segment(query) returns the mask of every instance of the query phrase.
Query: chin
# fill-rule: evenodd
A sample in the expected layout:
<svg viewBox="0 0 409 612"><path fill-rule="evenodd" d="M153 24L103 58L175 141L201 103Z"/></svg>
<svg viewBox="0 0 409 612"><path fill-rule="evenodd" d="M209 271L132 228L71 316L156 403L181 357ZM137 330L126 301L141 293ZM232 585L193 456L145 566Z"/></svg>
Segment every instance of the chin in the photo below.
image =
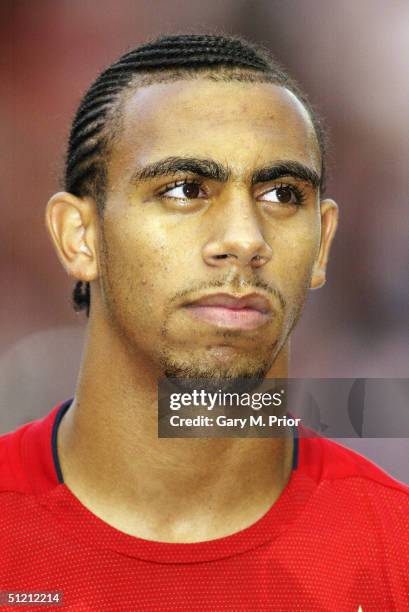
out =
<svg viewBox="0 0 409 612"><path fill-rule="evenodd" d="M188 363L169 361L163 364L163 376L169 380L172 384L186 391L192 390L196 388L206 388L209 392L223 390L226 392L249 392L257 387L262 383L271 367L272 364L269 359L269 362L255 363L223 365L219 363L210 364L196 363L192 362Z"/></svg>

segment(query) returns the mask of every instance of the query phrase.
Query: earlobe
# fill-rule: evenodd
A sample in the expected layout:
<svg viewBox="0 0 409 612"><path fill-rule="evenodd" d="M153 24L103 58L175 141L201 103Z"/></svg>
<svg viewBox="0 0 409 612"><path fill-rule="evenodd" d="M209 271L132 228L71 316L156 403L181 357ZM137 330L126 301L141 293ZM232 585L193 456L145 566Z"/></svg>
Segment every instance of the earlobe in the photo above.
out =
<svg viewBox="0 0 409 612"><path fill-rule="evenodd" d="M314 263L310 286L311 289L317 289L322 287L326 281L326 271L330 249L337 228L338 218L338 207L334 200L326 199L321 201L320 207L321 221L321 237L319 251L316 259Z"/></svg>
<svg viewBox="0 0 409 612"><path fill-rule="evenodd" d="M69 275L79 280L89 282L96 279L98 275L96 251L96 230L97 214L94 202L88 198L79 198L67 192L59 192L52 196L47 205L46 212L46 225L60 261Z"/></svg>
<svg viewBox="0 0 409 612"><path fill-rule="evenodd" d="M325 284L326 280L326 276L325 271L322 270L315 266L314 265L313 273L311 279L310 285L310 289L317 289L322 288Z"/></svg>

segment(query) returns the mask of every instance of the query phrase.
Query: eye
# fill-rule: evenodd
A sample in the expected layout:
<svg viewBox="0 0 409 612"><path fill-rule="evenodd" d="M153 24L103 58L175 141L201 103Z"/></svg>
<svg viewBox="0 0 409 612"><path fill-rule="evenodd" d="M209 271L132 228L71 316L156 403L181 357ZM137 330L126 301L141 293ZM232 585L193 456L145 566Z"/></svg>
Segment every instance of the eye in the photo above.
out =
<svg viewBox="0 0 409 612"><path fill-rule="evenodd" d="M159 195L169 198L180 199L178 200L191 199L195 199L206 196L202 189L200 184L196 182L190 181L178 181L180 182L173 183L172 186L168 186L161 191Z"/></svg>
<svg viewBox="0 0 409 612"><path fill-rule="evenodd" d="M303 195L300 190L293 186L287 185L280 185L266 192L260 196L259 200L270 202L272 203L285 204L283 205L290 204L300 205L304 200Z"/></svg>

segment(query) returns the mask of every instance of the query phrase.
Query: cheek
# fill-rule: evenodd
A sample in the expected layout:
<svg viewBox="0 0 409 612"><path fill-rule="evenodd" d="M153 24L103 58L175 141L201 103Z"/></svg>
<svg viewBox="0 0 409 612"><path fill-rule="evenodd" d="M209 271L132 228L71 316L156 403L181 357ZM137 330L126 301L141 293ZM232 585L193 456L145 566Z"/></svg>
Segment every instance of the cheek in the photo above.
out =
<svg viewBox="0 0 409 612"><path fill-rule="evenodd" d="M143 218L137 220L131 214L122 216L120 221L116 218L104 224L104 237L105 249L102 255L104 283L109 298L115 308L117 316L135 321L138 327L142 326L152 332L154 327L159 328L165 314L166 303L184 283L185 267L182 262L189 256L186 251L159 220Z"/></svg>
<svg viewBox="0 0 409 612"><path fill-rule="evenodd" d="M130 329L139 336L149 327L154 323L154 318L160 309L160 305L157 301L157 295L154 289L155 282L160 276L161 269L159 253L160 249L155 246L150 245L146 233L141 226L137 227L124 216L120 222L116 219L104 223L103 249L101 255L101 283L104 295L104 300L110 310L110 317L116 319L130 334ZM152 269L158 270L158 274L152 276Z"/></svg>
<svg viewBox="0 0 409 612"><path fill-rule="evenodd" d="M315 220L312 220L308 223L303 224L298 227L288 228L288 231L277 232L274 241L274 248L276 260L276 264L279 269L279 274L287 295L298 295L308 287L312 272L312 268L318 252L320 239L319 226Z"/></svg>

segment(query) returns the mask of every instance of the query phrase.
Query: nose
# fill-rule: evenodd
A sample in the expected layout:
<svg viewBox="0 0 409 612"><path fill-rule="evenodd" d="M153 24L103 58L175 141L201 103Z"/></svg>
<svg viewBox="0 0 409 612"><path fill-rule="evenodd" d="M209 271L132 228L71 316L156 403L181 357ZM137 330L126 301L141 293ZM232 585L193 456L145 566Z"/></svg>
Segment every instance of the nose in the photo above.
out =
<svg viewBox="0 0 409 612"><path fill-rule="evenodd" d="M263 236L254 210L237 211L238 206L233 214L231 206L230 211L226 211L223 220L219 218L215 224L217 228L214 236L205 245L203 249L203 258L206 264L216 267L228 267L234 263L242 267L258 268L263 266L271 260L272 254L272 249Z"/></svg>

